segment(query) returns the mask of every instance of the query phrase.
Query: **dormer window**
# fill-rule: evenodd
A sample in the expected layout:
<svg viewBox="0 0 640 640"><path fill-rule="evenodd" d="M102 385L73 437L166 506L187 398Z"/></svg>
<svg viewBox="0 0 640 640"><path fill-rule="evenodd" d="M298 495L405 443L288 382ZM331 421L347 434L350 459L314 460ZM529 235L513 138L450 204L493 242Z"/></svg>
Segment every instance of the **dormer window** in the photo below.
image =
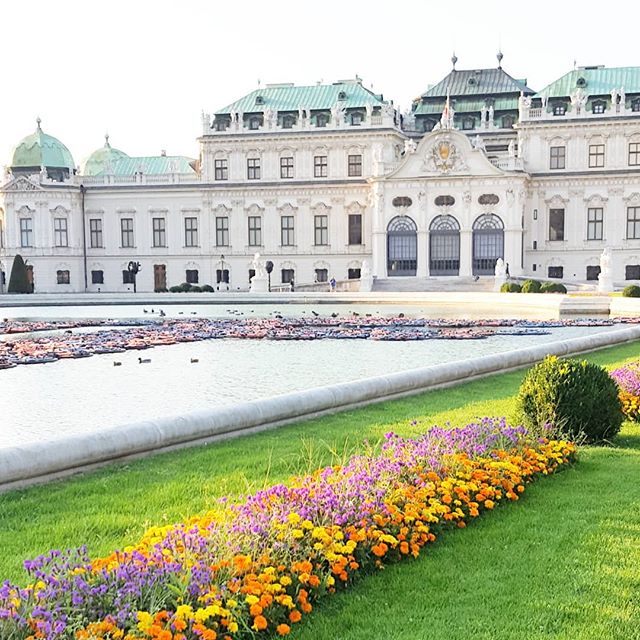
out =
<svg viewBox="0 0 640 640"><path fill-rule="evenodd" d="M576 82L576 86L580 88L584 88L587 84L587 82L585 78L583 77L579 77Z"/></svg>
<svg viewBox="0 0 640 640"><path fill-rule="evenodd" d="M319 127L326 127L328 123L328 115L324 113L321 113L316 116L316 126Z"/></svg>
<svg viewBox="0 0 640 640"><path fill-rule="evenodd" d="M361 112L355 112L351 114L351 123L353 126L357 126L361 125L363 119L362 114Z"/></svg>
<svg viewBox="0 0 640 640"><path fill-rule="evenodd" d="M285 115L282 120L282 128L283 128L287 129L292 128L295 123L295 119L293 115Z"/></svg>
<svg viewBox="0 0 640 640"><path fill-rule="evenodd" d="M224 131L228 128L229 124L229 122L225 119L217 119L216 117L215 124L215 129L218 131Z"/></svg>
<svg viewBox="0 0 640 640"><path fill-rule="evenodd" d="M345 92L344 91L340 91L338 94L338 100L341 101L342 101L346 100L347 96Z"/></svg>
<svg viewBox="0 0 640 640"><path fill-rule="evenodd" d="M463 130L471 130L475 128L475 119L472 117L465 117L462 122L462 126Z"/></svg>
<svg viewBox="0 0 640 640"><path fill-rule="evenodd" d="M258 105L263 105L264 103L264 98L261 96L256 96L255 100L255 104Z"/></svg>
<svg viewBox="0 0 640 640"><path fill-rule="evenodd" d="M606 103L601 100L597 100L599 101L594 101L592 104L592 113L595 114L603 114L605 111Z"/></svg>
<svg viewBox="0 0 640 640"><path fill-rule="evenodd" d="M249 129L254 130L258 130L260 127L262 123L261 124L261 119L259 116L255 116L250 118L249 123Z"/></svg>
<svg viewBox="0 0 640 640"><path fill-rule="evenodd" d="M467 83L469 86L476 86L477 84L477 80L473 77L469 77Z"/></svg>
<svg viewBox="0 0 640 640"><path fill-rule="evenodd" d="M564 116L566 113L566 105L563 103L556 103L553 107L553 115L556 116Z"/></svg>
<svg viewBox="0 0 640 640"><path fill-rule="evenodd" d="M502 128L507 129L512 129L514 124L514 117L510 115L507 115L502 117Z"/></svg>
<svg viewBox="0 0 640 640"><path fill-rule="evenodd" d="M637 98L631 101L631 108L632 112L640 112L640 98Z"/></svg>

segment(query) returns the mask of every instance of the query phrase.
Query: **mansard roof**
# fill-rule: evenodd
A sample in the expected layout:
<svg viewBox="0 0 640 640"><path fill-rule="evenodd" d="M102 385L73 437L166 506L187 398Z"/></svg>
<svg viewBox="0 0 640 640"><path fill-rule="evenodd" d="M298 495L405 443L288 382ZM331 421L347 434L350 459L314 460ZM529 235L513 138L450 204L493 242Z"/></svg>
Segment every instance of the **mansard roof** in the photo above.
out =
<svg viewBox="0 0 640 640"><path fill-rule="evenodd" d="M459 70L453 69L446 77L423 93L420 98L438 98L445 97L448 93L451 97L466 96L486 96L500 94L519 93L531 94L536 93L526 85L527 79L514 79L500 67L485 69Z"/></svg>
<svg viewBox="0 0 640 640"><path fill-rule="evenodd" d="M640 93L640 67L626 67L606 68L602 66L594 66L590 67L580 67L571 71L553 82L536 94L536 97L568 97L580 87L589 95L608 95L614 89L619 89L623 88L626 94Z"/></svg>
<svg viewBox="0 0 640 640"><path fill-rule="evenodd" d="M238 100L217 111L216 114L227 114L233 111L245 113L262 112L267 108L279 111L296 111L300 108L314 110L329 110L339 102L345 109L356 108L363 108L367 105L380 106L385 104L382 94L376 94L362 86L361 81L357 80L341 81L331 84L320 84L308 86L295 86L291 84L267 85L263 88L257 89Z"/></svg>
<svg viewBox="0 0 640 640"><path fill-rule="evenodd" d="M182 156L148 156L132 157L126 156L111 160L111 163L105 163L97 172L86 175L110 175L121 176L134 175L137 173L142 173L146 175L164 175L173 173L186 174L191 174L195 172L193 167L195 160Z"/></svg>

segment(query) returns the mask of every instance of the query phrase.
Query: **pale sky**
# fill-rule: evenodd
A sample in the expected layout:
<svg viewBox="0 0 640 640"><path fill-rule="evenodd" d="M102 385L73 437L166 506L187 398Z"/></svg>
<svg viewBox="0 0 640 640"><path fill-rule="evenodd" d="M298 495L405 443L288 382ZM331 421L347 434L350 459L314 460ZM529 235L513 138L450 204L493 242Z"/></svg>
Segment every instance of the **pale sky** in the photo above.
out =
<svg viewBox="0 0 640 640"><path fill-rule="evenodd" d="M571 0L478 0L385 2L332 0L287 2L172 0L71 0L59 1L2 2L0 46L2 77L0 132L0 166L8 164L16 142L34 131L36 117L41 116L43 130L61 140L70 150L77 165L103 142L107 131L112 145L131 155L157 155L165 148L168 154L197 157L202 110L213 112L265 83L290 82L300 85L362 77L363 83L407 111L412 99L450 72L453 49L458 57L457 69L497 67L496 54L502 48L504 70L517 78L527 78L529 86L537 91L578 65L640 66L637 44L640 2L624 0L609 4L585 0L579 4Z"/></svg>

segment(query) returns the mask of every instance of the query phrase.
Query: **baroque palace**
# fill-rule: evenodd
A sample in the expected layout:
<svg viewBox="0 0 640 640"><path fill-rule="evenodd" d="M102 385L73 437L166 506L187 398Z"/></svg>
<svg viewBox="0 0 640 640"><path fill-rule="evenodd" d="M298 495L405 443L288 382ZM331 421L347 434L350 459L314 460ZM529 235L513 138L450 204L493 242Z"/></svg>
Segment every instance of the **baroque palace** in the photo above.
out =
<svg viewBox="0 0 640 640"><path fill-rule="evenodd" d="M266 85L212 114L203 114L198 159L175 156L132 157L110 145L109 139L78 168L64 143L43 131L39 119L36 131L16 144L0 190L0 292L5 292L14 255L22 254L35 292L129 291L134 287L129 262L139 262L138 291L162 290L184 282L213 285L218 290L247 290L255 268L254 253L274 263L273 283L307 283L360 278L363 268L374 275L374 287L392 288L402 281L423 288L442 279L469 280L493 275L498 257L508 264L510 275L578 282L598 280L600 254L609 247L614 282L640 281L640 68L577 67L538 92L502 70L500 53L497 68L457 70L455 56L450 74L416 98L409 113L399 113L390 102L366 89L359 79L310 86Z"/></svg>

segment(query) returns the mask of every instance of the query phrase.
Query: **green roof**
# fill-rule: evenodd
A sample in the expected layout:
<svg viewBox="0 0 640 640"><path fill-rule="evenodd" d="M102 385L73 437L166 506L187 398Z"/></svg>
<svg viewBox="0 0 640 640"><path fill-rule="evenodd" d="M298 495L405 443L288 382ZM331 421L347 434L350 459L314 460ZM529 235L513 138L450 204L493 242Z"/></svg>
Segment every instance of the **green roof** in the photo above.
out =
<svg viewBox="0 0 640 640"><path fill-rule="evenodd" d="M172 173L191 174L195 172L191 165L196 161L185 156L153 156L131 157L125 155L111 162L111 167L105 165L101 170L94 174L86 174L89 175L105 175L110 174L118 176L134 175L136 173L140 172L146 175L163 175Z"/></svg>
<svg viewBox="0 0 640 640"><path fill-rule="evenodd" d="M309 86L296 86L292 84L272 85L257 89L240 99L217 111L216 114L227 114L233 111L245 113L261 112L268 108L279 111L296 111L300 108L314 110L329 110L339 102L345 108L363 108L368 104L379 106L385 104L381 95L375 94L362 86L359 81L347 81L331 84L321 84Z"/></svg>
<svg viewBox="0 0 640 640"><path fill-rule="evenodd" d="M445 78L422 94L420 98L437 98L446 97L448 93L451 97L466 96L487 96L504 93L512 93L519 94L522 90L526 95L535 93L526 84L526 80L514 79L501 68L497 68L470 70L452 70Z"/></svg>
<svg viewBox="0 0 640 640"><path fill-rule="evenodd" d="M83 163L81 171L82 175L92 176L101 174L109 164L113 167L117 161L123 158L128 158L127 154L117 149L111 147L109 143L109 136L105 135L105 145L92 153Z"/></svg>
<svg viewBox="0 0 640 640"><path fill-rule="evenodd" d="M19 142L13 150L11 164L11 168L39 168L43 166L47 168L66 168L73 172L75 168L73 157L65 145L56 138L43 132L40 125L40 119L38 118L36 131Z"/></svg>
<svg viewBox="0 0 640 640"><path fill-rule="evenodd" d="M581 86L587 95L608 95L614 89L624 88L626 94L640 93L640 67L619 67L615 68L595 67L583 67L571 71L549 85L536 94L537 97L568 97Z"/></svg>
<svg viewBox="0 0 640 640"><path fill-rule="evenodd" d="M471 98L457 98L452 101L455 112L460 113L478 112L487 107L485 98L469 97ZM435 101L430 101L426 103L421 102L417 104L413 114L419 115L434 114L441 115L445 106L446 98ZM493 105L495 111L512 111L518 109L518 97L499 97L494 99Z"/></svg>

